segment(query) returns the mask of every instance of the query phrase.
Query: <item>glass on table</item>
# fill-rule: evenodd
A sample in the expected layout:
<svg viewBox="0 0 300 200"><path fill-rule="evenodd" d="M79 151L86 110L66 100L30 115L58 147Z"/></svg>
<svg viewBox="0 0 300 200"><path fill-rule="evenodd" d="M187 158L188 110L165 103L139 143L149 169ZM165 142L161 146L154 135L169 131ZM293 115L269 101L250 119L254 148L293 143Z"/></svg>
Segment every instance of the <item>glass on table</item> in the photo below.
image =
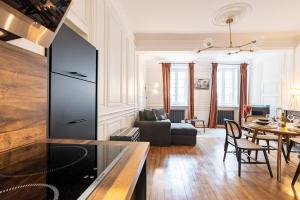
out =
<svg viewBox="0 0 300 200"><path fill-rule="evenodd" d="M274 122L278 122L280 119L280 117L276 115L274 115L273 117L272 115L272 119Z"/></svg>
<svg viewBox="0 0 300 200"><path fill-rule="evenodd" d="M287 120L288 118L289 122L293 123L293 122L295 118L295 116L291 114L287 115Z"/></svg>

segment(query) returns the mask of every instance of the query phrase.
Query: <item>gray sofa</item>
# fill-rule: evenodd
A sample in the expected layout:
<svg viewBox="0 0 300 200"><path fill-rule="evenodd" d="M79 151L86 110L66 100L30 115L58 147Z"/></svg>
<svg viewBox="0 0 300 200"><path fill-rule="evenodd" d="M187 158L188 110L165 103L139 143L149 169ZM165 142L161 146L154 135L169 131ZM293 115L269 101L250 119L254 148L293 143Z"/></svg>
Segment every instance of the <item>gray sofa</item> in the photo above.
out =
<svg viewBox="0 0 300 200"><path fill-rule="evenodd" d="M151 118L154 116L150 116L152 121L149 121L144 115L143 111L139 111L139 119L137 119L134 125L135 127L139 127L140 131L140 140L149 142L153 146L158 146L181 145L195 145L196 143L197 129L190 124L184 123L171 123L169 119L162 119L157 115L162 115L162 109L154 109L152 110L155 115L155 120ZM150 113L149 110L145 112Z"/></svg>
<svg viewBox="0 0 300 200"><path fill-rule="evenodd" d="M193 125L186 123L171 123L171 143L174 145L196 145L196 142L197 130Z"/></svg>

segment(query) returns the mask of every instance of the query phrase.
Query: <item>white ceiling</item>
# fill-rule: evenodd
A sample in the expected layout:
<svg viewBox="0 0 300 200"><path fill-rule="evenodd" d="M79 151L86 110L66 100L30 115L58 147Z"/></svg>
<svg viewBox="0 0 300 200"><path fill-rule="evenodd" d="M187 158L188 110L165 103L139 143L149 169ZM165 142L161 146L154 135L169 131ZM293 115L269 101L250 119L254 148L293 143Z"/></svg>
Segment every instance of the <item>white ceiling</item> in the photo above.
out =
<svg viewBox="0 0 300 200"><path fill-rule="evenodd" d="M225 33L228 31L226 27L220 27L213 25L211 21L217 10L226 5L232 3L236 3L245 2L250 4L253 10L249 15L237 24L233 26L233 31L241 33L266 32L300 32L300 0L243 0L239 1L227 0L118 0L121 5L133 31L136 33Z"/></svg>

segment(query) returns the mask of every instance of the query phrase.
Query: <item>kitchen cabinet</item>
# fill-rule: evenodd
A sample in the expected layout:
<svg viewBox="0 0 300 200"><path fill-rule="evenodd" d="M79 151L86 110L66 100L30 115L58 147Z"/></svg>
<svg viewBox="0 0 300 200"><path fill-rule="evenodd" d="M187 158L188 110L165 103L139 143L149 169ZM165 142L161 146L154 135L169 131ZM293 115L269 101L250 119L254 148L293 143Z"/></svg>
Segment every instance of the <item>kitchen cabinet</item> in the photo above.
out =
<svg viewBox="0 0 300 200"><path fill-rule="evenodd" d="M96 125L95 117L96 115L96 89L95 84L89 82L67 77L59 74L51 73L51 101L50 118L50 122L51 138L89 139L95 139Z"/></svg>
<svg viewBox="0 0 300 200"><path fill-rule="evenodd" d="M52 57L51 62L51 71L68 76L96 83L96 49L89 43L65 25L63 25L57 35L50 49Z"/></svg>
<svg viewBox="0 0 300 200"><path fill-rule="evenodd" d="M97 117L97 51L95 47L90 44L65 25L63 25L56 37L49 50L50 77L49 98L49 138L78 139L95 140L97 131L96 127Z"/></svg>

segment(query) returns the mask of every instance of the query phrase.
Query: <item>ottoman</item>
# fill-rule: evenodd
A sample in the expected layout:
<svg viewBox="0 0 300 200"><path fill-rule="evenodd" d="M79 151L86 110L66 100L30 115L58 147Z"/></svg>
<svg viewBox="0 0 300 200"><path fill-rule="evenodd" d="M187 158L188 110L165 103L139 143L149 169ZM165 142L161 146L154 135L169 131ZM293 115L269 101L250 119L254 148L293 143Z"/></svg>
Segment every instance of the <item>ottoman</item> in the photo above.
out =
<svg viewBox="0 0 300 200"><path fill-rule="evenodd" d="M171 123L171 140L173 145L188 145L192 146L196 145L196 142L197 130L193 125L186 123Z"/></svg>

